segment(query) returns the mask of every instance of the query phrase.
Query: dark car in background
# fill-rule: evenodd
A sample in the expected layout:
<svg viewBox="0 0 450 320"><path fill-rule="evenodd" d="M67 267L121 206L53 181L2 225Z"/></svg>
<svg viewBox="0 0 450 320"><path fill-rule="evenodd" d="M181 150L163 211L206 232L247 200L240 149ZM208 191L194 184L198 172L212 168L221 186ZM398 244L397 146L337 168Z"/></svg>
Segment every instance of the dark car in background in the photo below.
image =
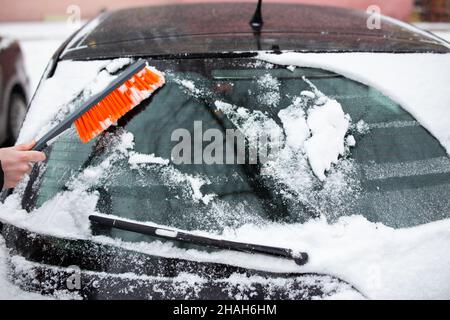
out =
<svg viewBox="0 0 450 320"><path fill-rule="evenodd" d="M362 119L368 123L411 123L415 120L396 103L373 88L335 73L315 68L298 67L293 70L256 61L255 57L260 50L276 53L290 50L304 52L446 53L450 50L432 37L403 28L390 21L384 21L381 30L366 29L366 15L362 12L334 8L286 4L266 4L263 9L264 27L248 24L256 9L252 3L240 4L200 4L137 8L105 13L72 36L55 54L40 85L45 85L45 79L64 77L60 70L75 72L84 68L99 68L95 61L122 58L146 58L149 64L166 73L166 85L95 140L87 144L80 143L74 134L65 134L51 145L45 165L35 166L26 185L14 191L24 209L47 217L42 221L50 221L60 213L45 216L45 210L74 210L75 214L58 223L64 231L73 218L78 226L90 223L82 211L90 196L98 197L95 207L96 213L185 230L220 233L227 228L236 228L248 222L274 221L286 225L305 222L323 212L331 212L341 203L328 200L329 191L320 191L320 181L316 181L311 193L299 200L283 185L261 174L259 164L207 165L178 165L154 162L139 169L131 167L129 158L111 158L112 150L124 131L134 134L134 155L145 154L170 160L174 143L171 139L172 131L181 127L193 134L193 121L200 121L208 128L223 131L236 126L231 115L213 107L218 100L241 106L280 126L279 111L290 107L293 97L301 92L310 95L311 87L304 79L309 79L329 95L345 101L344 109L355 121ZM189 249L204 250L201 245L172 241L175 254L168 254L164 245L146 251L145 245L158 239L102 225L92 224L91 235L83 237L57 235L34 231L5 221L1 230L7 246L13 255L12 280L25 289L49 294L62 290L72 290L88 299L119 298L184 299L188 298L301 299L326 298L340 292L354 292L353 297L364 297L364 292L352 284L350 279L342 280L335 276L332 269L322 273L293 271L283 272L269 267L283 265L279 260L271 260L270 265L235 266L238 262L212 255L206 258ZM415 177L411 174L405 177L393 177L379 185L362 175L361 189L355 190L368 196L356 205L370 221L383 223L394 228L409 227L444 218L431 212L424 215L421 204L432 205L432 201L441 201L442 194L425 189L438 183L430 176ZM355 131L358 144L352 153L350 162L369 166L375 162L400 165L409 158L426 164L430 156L446 157L446 152L433 136L419 125L406 126L385 125L364 136ZM84 196L67 206L60 199L74 190L73 177L79 175L86 181L104 167L111 168L106 177L101 178L80 193ZM384 203L390 191L413 191L409 207L392 206L391 211L372 204L376 196ZM198 197L192 180L200 174L205 178L199 194L215 194L213 198ZM439 182L446 191L450 183L444 175ZM267 95L274 86L279 86L279 95ZM248 254L241 258L250 262L255 258ZM417 143L404 143L413 135ZM418 198L422 189L426 202ZM56 204L45 205L56 198Z"/></svg>
<svg viewBox="0 0 450 320"><path fill-rule="evenodd" d="M7 39L0 36L0 145L12 145L17 139L21 126L26 114L27 106L29 85L27 76L24 65L24 59L18 42Z"/></svg>

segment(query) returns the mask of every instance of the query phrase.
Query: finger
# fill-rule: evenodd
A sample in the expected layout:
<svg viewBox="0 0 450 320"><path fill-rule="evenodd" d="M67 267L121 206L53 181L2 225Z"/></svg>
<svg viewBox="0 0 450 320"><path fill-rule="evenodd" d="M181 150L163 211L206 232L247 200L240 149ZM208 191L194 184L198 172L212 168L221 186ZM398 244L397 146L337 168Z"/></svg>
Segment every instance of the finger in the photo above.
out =
<svg viewBox="0 0 450 320"><path fill-rule="evenodd" d="M28 162L37 162L44 161L46 158L45 153L37 151L24 151L23 154L23 159Z"/></svg>
<svg viewBox="0 0 450 320"><path fill-rule="evenodd" d="M29 141L31 142L16 145L14 148L19 151L27 151L33 148L33 147L36 143L36 141L35 140Z"/></svg>
<svg viewBox="0 0 450 320"><path fill-rule="evenodd" d="M22 163L24 162L17 164L15 171L13 172L14 174L10 179L14 181L16 179L21 179L23 175L27 173L29 171L30 167L29 163Z"/></svg>
<svg viewBox="0 0 450 320"><path fill-rule="evenodd" d="M6 189L13 188L15 188L17 185L21 180L21 178L19 177L14 177L10 179L7 180L9 181L6 181L5 186Z"/></svg>
<svg viewBox="0 0 450 320"><path fill-rule="evenodd" d="M6 184L5 182L4 189L9 189L14 187L14 186L11 182L7 182Z"/></svg>

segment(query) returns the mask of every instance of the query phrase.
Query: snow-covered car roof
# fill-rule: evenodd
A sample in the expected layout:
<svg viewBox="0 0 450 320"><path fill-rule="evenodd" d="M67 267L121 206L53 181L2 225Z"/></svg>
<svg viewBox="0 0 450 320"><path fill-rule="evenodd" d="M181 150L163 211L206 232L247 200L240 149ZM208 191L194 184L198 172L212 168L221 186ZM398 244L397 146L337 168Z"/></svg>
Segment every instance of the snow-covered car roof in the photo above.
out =
<svg viewBox="0 0 450 320"><path fill-rule="evenodd" d="M337 52L348 51L381 52L448 52L449 50L438 38L411 26L387 17L381 17L380 28L371 29L367 27L368 16L365 12L341 8L286 4L264 3L263 11L264 25L257 39L249 23L256 6L251 3L241 3L237 6L232 4L196 4L135 8L106 13L86 25L71 41L62 55L63 59L88 59L109 58L124 55L152 55L229 52L263 50L294 50L308 52Z"/></svg>

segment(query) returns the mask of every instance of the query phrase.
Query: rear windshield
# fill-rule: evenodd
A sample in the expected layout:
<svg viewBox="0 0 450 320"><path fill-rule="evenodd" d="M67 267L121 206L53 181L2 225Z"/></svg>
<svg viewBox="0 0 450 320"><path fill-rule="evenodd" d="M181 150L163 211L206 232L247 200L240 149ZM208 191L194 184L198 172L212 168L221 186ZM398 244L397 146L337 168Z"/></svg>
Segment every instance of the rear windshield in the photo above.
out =
<svg viewBox="0 0 450 320"><path fill-rule="evenodd" d="M185 60L150 61L153 66L166 73L166 85L100 136L87 144L80 143L73 129L62 136L52 145L47 162L30 180L31 191L23 200L28 207L39 207L62 191L81 185L89 192L99 195L95 211L140 221L148 221L190 230L219 230L267 221L294 223L321 216L333 221L339 216L357 214L392 227L408 227L450 217L450 162L443 147L410 115L397 104L376 90L333 73L311 68L288 68L246 59L189 59ZM255 144L266 148L268 156L253 152ZM270 137L262 142L258 138L265 133ZM245 143L243 150L241 144L242 136Z"/></svg>
<svg viewBox="0 0 450 320"><path fill-rule="evenodd" d="M287 50L307 52L432 52L448 53L448 49L432 36L405 25L400 25L382 16L379 27L368 27L375 22L374 16L369 17L365 12L332 7L309 6L281 3L265 3L263 11L264 27L258 35L254 34L248 22L255 12L255 3L241 3L237 6L227 3L203 3L195 5L153 6L139 8L132 8L103 14L88 24L73 38L62 55L63 59L100 59L131 55L137 56L160 55L211 53Z"/></svg>

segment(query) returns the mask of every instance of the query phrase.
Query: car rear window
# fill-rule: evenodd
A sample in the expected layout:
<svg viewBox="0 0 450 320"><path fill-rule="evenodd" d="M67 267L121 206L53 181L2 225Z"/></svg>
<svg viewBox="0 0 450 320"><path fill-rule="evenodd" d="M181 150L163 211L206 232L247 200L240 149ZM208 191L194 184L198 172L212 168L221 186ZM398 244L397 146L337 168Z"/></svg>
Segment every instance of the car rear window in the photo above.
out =
<svg viewBox="0 0 450 320"><path fill-rule="evenodd" d="M199 4L164 6L152 6L141 8L132 8L105 13L90 23L76 35L62 55L63 59L102 59L132 54L136 56L161 55L208 53L245 52L260 50L293 50L305 52L434 52L447 53L448 49L432 36L406 25L400 25L386 18L381 18L380 28L368 28L367 21L372 21L366 12L339 8L280 3L265 3L263 12L264 26L257 38L248 22L255 12L255 3L241 3L238 7L227 3Z"/></svg>
<svg viewBox="0 0 450 320"><path fill-rule="evenodd" d="M90 184L88 177L93 179L87 191L98 194L97 211L139 221L148 221L190 230L220 230L237 227L250 222L278 221L288 223L303 222L321 215L332 221L339 216L357 214L392 227L408 227L445 218L450 215L450 161L444 149L433 136L397 104L374 89L334 73L308 68L287 68L246 59L190 59L182 60L151 61L153 65L166 73L166 85L152 97L139 105L105 133L87 144L81 143L73 130L63 135L52 145L47 162L30 180L33 190L23 201L30 207L39 207L62 191L72 189L75 182ZM350 123L344 138L345 149L326 172L324 179L319 179L303 149L293 150L266 166L259 158L255 163L246 158L245 163L195 163L196 152L202 152L212 141L200 141L200 148L192 140L191 163L177 163L172 153L180 141L173 138L173 133L180 129L195 137L195 123L201 124L201 133L213 128L225 134L227 129L243 131L249 151L252 142L249 133L255 130L278 130L283 133L281 152L286 152L287 139L300 140L300 136L290 135L282 114L291 116L306 115L320 103L320 99L336 100ZM120 147L120 140L131 134L135 145L120 156L113 156ZM125 232L115 231L120 237L131 238ZM224 149L230 142L223 141ZM297 110L300 114L286 113Z"/></svg>

